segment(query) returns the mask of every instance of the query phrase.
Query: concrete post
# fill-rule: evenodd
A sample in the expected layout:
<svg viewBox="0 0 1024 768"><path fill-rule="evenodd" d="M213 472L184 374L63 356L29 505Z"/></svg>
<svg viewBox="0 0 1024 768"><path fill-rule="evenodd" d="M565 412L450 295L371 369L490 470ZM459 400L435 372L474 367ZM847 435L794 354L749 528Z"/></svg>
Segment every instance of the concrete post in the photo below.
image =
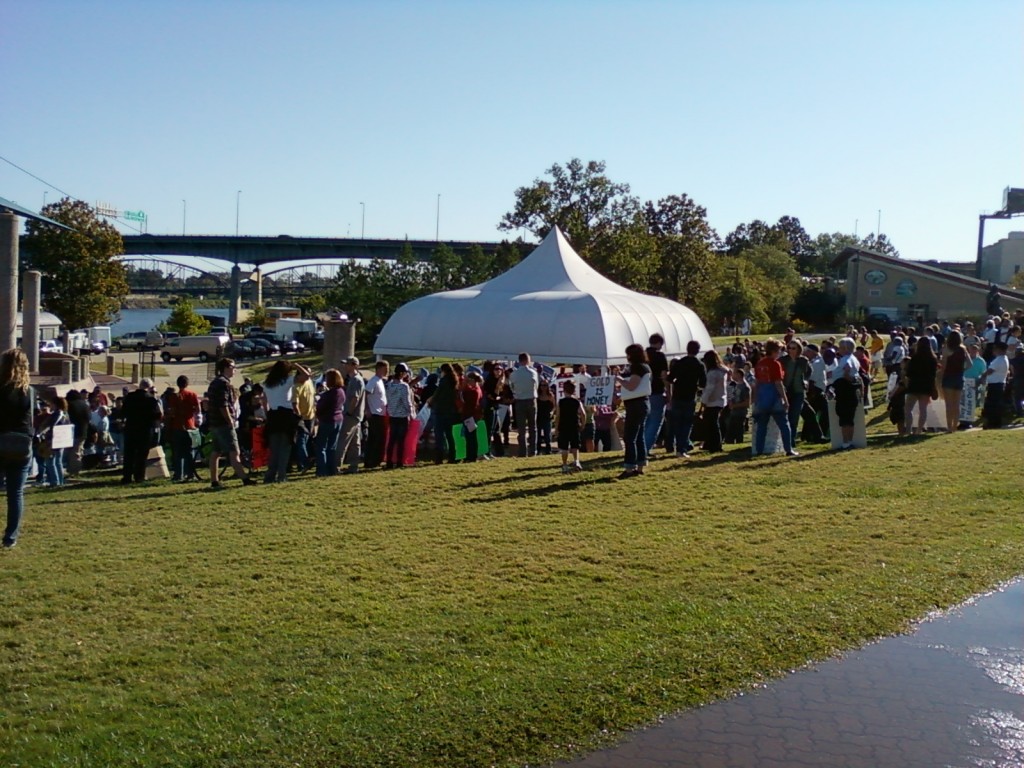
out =
<svg viewBox="0 0 1024 768"><path fill-rule="evenodd" d="M16 340L17 291L18 287L19 219L15 214L5 212L0 214L0 350L6 350L14 347Z"/></svg>
<svg viewBox="0 0 1024 768"><path fill-rule="evenodd" d="M250 276L252 284L252 302L254 307L263 305L263 275L258 265Z"/></svg>
<svg viewBox="0 0 1024 768"><path fill-rule="evenodd" d="M115 374L115 358L111 355L106 355L106 375L111 376Z"/></svg>
<svg viewBox="0 0 1024 768"><path fill-rule="evenodd" d="M140 369L141 367L139 363L133 363L131 370L131 382L136 385L141 381Z"/></svg>
<svg viewBox="0 0 1024 768"><path fill-rule="evenodd" d="M342 360L354 355L355 349L355 328L356 324L354 321L332 320L324 323L324 369L339 368Z"/></svg>
<svg viewBox="0 0 1024 768"><path fill-rule="evenodd" d="M234 326L238 324L241 307L241 268L236 264L231 268L228 321L228 326Z"/></svg>
<svg viewBox="0 0 1024 768"><path fill-rule="evenodd" d="M30 270L24 274L23 281L22 320L22 348L28 358L30 372L38 374L39 366L39 321L41 286L41 272Z"/></svg>
<svg viewBox="0 0 1024 768"><path fill-rule="evenodd" d="M61 372L60 376L62 385L69 385L73 383L74 379L74 361L70 360L61 360Z"/></svg>

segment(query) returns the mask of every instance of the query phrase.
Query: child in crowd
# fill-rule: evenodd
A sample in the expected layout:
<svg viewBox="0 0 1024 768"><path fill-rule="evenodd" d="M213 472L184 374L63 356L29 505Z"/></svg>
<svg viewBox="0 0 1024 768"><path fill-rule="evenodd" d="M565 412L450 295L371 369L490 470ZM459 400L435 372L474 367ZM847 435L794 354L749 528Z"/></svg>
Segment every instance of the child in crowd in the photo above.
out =
<svg viewBox="0 0 1024 768"><path fill-rule="evenodd" d="M618 416L613 405L601 405L593 407L594 443L594 449L599 452L611 450L611 434Z"/></svg>
<svg viewBox="0 0 1024 768"><path fill-rule="evenodd" d="M730 371L730 379L727 385L727 416L725 442L729 444L739 444L743 442L749 412L751 389L746 380L745 373L741 366L735 366Z"/></svg>
<svg viewBox="0 0 1024 768"><path fill-rule="evenodd" d="M562 465L561 470L564 475L582 469L579 459L579 455L581 444L581 434L586 422L586 416L582 403L575 396L576 387L574 382L566 381L562 386L564 396L558 401L557 414L557 442L561 455ZM570 450L573 456L573 465L567 464Z"/></svg>

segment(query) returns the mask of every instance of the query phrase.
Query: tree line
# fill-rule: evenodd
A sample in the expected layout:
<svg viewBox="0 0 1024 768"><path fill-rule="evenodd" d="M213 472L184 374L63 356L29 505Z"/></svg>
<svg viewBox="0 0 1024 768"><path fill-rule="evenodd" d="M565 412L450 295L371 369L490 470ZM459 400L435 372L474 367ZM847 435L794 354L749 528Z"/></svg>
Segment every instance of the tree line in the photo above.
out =
<svg viewBox="0 0 1024 768"><path fill-rule="evenodd" d="M426 294L470 286L490 279L514 266L534 248L524 237L542 238L557 224L580 256L604 276L633 290L666 297L690 306L713 329L724 319L749 317L756 331L778 330L794 323L810 326L833 325L844 304L830 265L846 246L856 245L898 257L898 252L883 233L860 238L846 233L825 233L812 237L795 216L784 216L774 223L757 220L741 224L723 238L708 222L706 209L683 192L647 202L631 194L629 185L608 178L604 162L573 159L564 165L555 164L531 184L514 190L514 206L498 223L499 230L519 236L502 242L493 254L476 245L461 255L442 242L433 250L430 262L418 262L409 243L394 261L346 262L340 266L332 288L296 301L307 315L337 307L359 318L358 344L370 347L389 316L403 304ZM31 220L27 225L25 267L43 271L44 306L73 328L106 323L116 314L128 292L127 269L117 258L124 250L118 232L83 203L65 198L44 208L43 215L73 227L72 233Z"/></svg>

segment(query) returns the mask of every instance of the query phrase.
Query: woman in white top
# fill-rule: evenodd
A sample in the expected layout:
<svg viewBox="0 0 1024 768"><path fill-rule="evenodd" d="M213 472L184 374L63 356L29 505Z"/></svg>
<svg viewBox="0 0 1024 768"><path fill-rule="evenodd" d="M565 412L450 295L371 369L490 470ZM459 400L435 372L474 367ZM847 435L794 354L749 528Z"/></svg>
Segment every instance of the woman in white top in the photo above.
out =
<svg viewBox="0 0 1024 768"><path fill-rule="evenodd" d="M296 371L301 371L309 375L309 370L295 363L278 359L269 371L263 385L267 412L266 431L269 447L268 466L264 483L285 482L298 421L293 402Z"/></svg>
<svg viewBox="0 0 1024 768"><path fill-rule="evenodd" d="M721 416L727 404L727 371L716 351L710 350L701 358L707 371L706 383L701 395L701 402L703 409L702 424L704 433L703 450L714 453L723 451L722 444Z"/></svg>
<svg viewBox="0 0 1024 768"><path fill-rule="evenodd" d="M644 347L638 344L632 344L624 350L631 370L628 378L618 377L618 381L621 385L620 397L625 407L625 424L623 441L625 449L624 471L619 475L619 480L643 474L648 462L644 434L646 421L650 412L651 372Z"/></svg>

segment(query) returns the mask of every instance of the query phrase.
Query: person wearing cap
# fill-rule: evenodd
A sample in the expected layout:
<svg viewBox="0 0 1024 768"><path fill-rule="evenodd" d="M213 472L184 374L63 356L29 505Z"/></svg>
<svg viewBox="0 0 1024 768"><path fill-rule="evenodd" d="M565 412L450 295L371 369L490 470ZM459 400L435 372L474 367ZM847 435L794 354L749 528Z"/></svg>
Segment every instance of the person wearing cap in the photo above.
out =
<svg viewBox="0 0 1024 768"><path fill-rule="evenodd" d="M238 394L231 382L235 369L235 361L231 358L222 358L216 362L217 377L210 383L208 390L209 400L209 423L213 446L209 461L212 491L224 488L219 478L219 460L221 455L227 456L235 473L242 481L243 485L251 485L255 484L240 461L240 452L237 434Z"/></svg>
<svg viewBox="0 0 1024 768"><path fill-rule="evenodd" d="M338 469L343 462L347 464L346 473L351 474L358 472L360 453L361 433L365 399L365 382L359 370L359 359L353 356L343 360L343 371L345 382L345 392L344 415L337 450Z"/></svg>
<svg viewBox="0 0 1024 768"><path fill-rule="evenodd" d="M122 411L124 422L124 449L122 479L122 485L145 480L145 465L150 448L155 444L154 432L160 425L162 413L158 400L152 393L153 382L148 378L142 378L138 388L124 396Z"/></svg>
<svg viewBox="0 0 1024 768"><path fill-rule="evenodd" d="M309 369L301 368L296 371L295 376L292 399L292 404L294 411L298 418L295 440L295 462L300 472L307 472L315 463L315 456L311 449L313 443L314 433L316 398L316 391Z"/></svg>

